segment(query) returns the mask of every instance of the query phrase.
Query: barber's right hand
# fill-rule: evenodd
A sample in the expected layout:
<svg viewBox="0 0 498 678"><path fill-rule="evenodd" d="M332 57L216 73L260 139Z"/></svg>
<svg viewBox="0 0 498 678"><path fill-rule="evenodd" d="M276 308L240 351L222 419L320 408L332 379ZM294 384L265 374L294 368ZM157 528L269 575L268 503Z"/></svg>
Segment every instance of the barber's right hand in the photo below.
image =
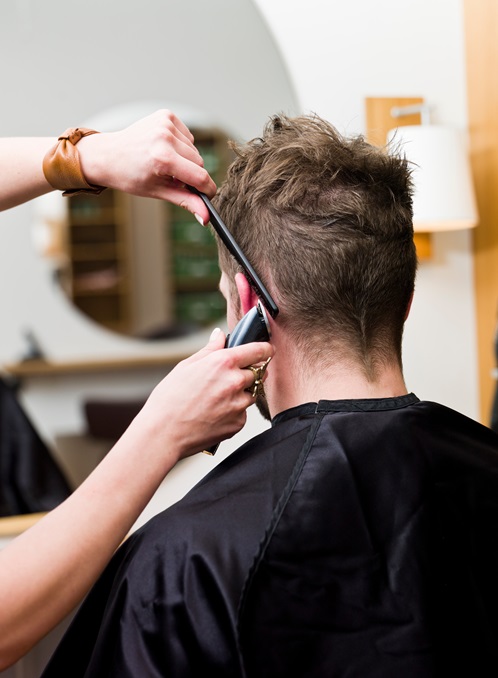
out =
<svg viewBox="0 0 498 678"><path fill-rule="evenodd" d="M248 366L261 364L274 354L272 344L265 342L254 342L225 350L225 334L220 330L214 331L208 344L198 352L179 363L155 388L144 407L137 417L136 424L139 420L142 426L155 428L155 435L162 437L164 449L177 449L180 458L202 451L213 444L232 436L242 428L246 421L246 410L255 401L248 389L253 385L254 376Z"/></svg>

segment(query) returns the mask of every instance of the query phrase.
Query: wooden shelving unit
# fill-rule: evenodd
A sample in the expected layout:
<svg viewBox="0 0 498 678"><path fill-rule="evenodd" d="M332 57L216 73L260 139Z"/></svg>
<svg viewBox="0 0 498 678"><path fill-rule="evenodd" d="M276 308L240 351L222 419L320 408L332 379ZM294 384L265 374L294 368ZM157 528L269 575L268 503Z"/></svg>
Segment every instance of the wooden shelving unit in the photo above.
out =
<svg viewBox="0 0 498 678"><path fill-rule="evenodd" d="M216 243L210 230L200 225L191 214L175 206L168 206L168 218L169 242L171 243L170 274L173 286L174 306L174 318L177 323L194 326L204 326L219 319L225 312L225 302L218 289L220 274ZM209 132L193 130L196 145L203 158L205 167L218 185L222 182L231 158L231 153L227 145L226 136L215 130Z"/></svg>
<svg viewBox="0 0 498 678"><path fill-rule="evenodd" d="M87 195L73 196L68 203L69 207L67 237L67 265L62 275L62 282L68 294L78 308L97 322L110 329L120 332L128 332L130 328L131 316L130 296L133 283L130 265L130 234L129 197L117 191L107 190L99 196Z"/></svg>

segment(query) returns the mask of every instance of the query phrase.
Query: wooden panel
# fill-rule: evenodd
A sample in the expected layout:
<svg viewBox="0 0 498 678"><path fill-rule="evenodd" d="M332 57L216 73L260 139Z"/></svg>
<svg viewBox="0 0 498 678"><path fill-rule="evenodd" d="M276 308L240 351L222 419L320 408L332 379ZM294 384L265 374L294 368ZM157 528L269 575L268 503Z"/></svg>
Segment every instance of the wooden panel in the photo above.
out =
<svg viewBox="0 0 498 678"><path fill-rule="evenodd" d="M394 107L401 107L424 103L424 99L420 97L366 97L365 102L366 128L366 138L372 145L383 146L386 142L387 133L394 128L409 125L421 125L421 113L393 117L391 112ZM432 241L429 233L415 233L414 240L419 260L430 259L432 252Z"/></svg>
<svg viewBox="0 0 498 678"><path fill-rule="evenodd" d="M365 101L366 123L366 137L369 143L379 146L385 145L387 134L392 128L409 125L417 125L421 124L421 113L406 115L396 118L391 115L392 108L397 107L401 107L424 103L423 97L367 97Z"/></svg>
<svg viewBox="0 0 498 678"><path fill-rule="evenodd" d="M473 233L479 374L481 420L484 424L489 424L495 381L491 374L495 364L493 345L497 319L498 297L498 85L496 79L498 64L498 3L494 0L464 0L464 12L467 61L467 80L471 159L479 214L479 224Z"/></svg>
<svg viewBox="0 0 498 678"><path fill-rule="evenodd" d="M159 367L172 367L189 356L189 353L178 352L165 355L153 355L142 357L121 358L113 359L53 362L42 360L32 360L16 363L4 364L1 369L10 375L20 378L29 377L41 377L61 375L70 375L81 373L120 371Z"/></svg>

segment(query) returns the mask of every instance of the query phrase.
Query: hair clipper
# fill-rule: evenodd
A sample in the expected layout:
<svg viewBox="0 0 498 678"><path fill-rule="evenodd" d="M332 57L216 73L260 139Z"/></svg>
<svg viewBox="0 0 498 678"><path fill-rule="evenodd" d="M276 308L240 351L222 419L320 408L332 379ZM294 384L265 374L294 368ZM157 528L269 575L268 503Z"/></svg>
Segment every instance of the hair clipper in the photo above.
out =
<svg viewBox="0 0 498 678"><path fill-rule="evenodd" d="M232 332L226 337L225 348L231 348L243 344L259 341L269 341L271 335L266 311L259 300L257 305L249 310L237 324ZM218 443L204 450L205 454L215 455L220 443Z"/></svg>

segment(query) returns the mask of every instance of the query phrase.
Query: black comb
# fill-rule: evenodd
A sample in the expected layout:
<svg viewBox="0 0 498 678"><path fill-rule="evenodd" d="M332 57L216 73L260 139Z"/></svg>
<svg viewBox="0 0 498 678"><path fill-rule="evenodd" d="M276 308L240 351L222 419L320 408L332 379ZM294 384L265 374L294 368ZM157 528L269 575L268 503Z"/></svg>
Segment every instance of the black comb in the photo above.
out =
<svg viewBox="0 0 498 678"><path fill-rule="evenodd" d="M216 210L207 196L193 187L187 186L189 190L199 196L203 201L210 215L210 222L216 232L228 250L240 265L243 269L249 282L273 319L277 317L279 311L278 307L265 286L246 257Z"/></svg>

